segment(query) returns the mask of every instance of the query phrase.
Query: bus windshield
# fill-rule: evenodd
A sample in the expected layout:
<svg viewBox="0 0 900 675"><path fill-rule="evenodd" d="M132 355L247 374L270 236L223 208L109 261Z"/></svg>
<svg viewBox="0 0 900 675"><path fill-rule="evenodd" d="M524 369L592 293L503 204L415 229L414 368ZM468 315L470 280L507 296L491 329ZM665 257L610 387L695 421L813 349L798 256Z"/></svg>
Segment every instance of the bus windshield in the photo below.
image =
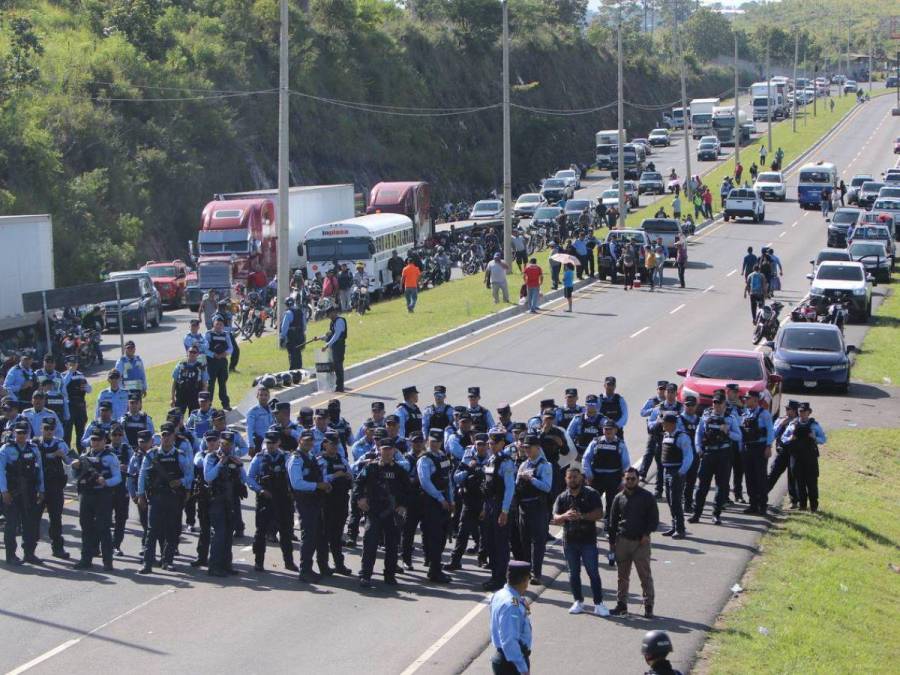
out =
<svg viewBox="0 0 900 675"><path fill-rule="evenodd" d="M370 248L373 239L365 237L346 238L312 239L306 241L306 251L308 262L318 262L356 260L370 259L372 255Z"/></svg>
<svg viewBox="0 0 900 675"><path fill-rule="evenodd" d="M827 171L817 170L800 171L799 181L800 183L823 184L829 184L831 181L831 173Z"/></svg>

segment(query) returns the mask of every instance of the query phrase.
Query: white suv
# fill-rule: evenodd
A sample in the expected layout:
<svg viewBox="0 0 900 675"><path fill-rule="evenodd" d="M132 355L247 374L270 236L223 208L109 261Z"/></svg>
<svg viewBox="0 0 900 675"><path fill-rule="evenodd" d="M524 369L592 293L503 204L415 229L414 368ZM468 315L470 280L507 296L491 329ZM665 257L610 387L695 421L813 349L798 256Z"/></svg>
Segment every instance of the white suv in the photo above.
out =
<svg viewBox="0 0 900 675"><path fill-rule="evenodd" d="M731 189L726 199L725 206L724 219L727 223L730 219L745 218L750 218L757 223L762 223L765 219L765 205L763 200L759 193L753 188L746 188L739 187Z"/></svg>

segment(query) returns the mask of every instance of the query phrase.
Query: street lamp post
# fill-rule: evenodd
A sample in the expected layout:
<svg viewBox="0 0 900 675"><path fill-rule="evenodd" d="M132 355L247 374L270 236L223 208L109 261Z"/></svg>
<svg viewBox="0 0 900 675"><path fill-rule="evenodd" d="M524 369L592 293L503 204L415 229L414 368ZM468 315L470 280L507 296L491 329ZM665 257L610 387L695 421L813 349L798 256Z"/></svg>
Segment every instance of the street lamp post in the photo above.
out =
<svg viewBox="0 0 900 675"><path fill-rule="evenodd" d="M621 4L620 4L618 18L617 43L617 102L618 124L618 150L617 159L618 181L618 228L625 228L625 204L624 181L624 146L625 142L624 121L624 104L623 67L622 26Z"/></svg>
<svg viewBox="0 0 900 675"><path fill-rule="evenodd" d="M289 57L288 8L288 0L280 0L279 95L278 160L278 174L277 281L277 313L281 313L283 300L288 296L290 287L289 228Z"/></svg>
<svg viewBox="0 0 900 675"><path fill-rule="evenodd" d="M503 104L503 257L507 264L511 264L512 253L511 248L512 226L511 163L510 116L509 54L508 0L502 0L502 68L503 84L502 88Z"/></svg>

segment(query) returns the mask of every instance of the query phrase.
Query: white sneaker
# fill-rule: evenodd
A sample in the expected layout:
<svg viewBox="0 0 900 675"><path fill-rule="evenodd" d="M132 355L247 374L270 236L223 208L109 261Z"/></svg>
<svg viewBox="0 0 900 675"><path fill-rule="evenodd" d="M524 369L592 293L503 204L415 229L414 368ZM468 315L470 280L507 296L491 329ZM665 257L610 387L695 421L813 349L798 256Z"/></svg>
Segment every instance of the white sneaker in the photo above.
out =
<svg viewBox="0 0 900 675"><path fill-rule="evenodd" d="M582 601L574 601L569 610L569 613L574 615L583 613L584 609Z"/></svg>
<svg viewBox="0 0 900 675"><path fill-rule="evenodd" d="M607 617L610 615L610 612L603 602L594 606L594 616Z"/></svg>

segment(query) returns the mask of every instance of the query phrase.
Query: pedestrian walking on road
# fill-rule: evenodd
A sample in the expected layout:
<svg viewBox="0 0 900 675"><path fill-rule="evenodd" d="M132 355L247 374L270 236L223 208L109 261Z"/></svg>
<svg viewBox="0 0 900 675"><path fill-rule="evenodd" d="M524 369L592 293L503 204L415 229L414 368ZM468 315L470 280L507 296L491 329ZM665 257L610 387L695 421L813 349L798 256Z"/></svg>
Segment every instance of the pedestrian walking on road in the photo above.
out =
<svg viewBox="0 0 900 675"><path fill-rule="evenodd" d="M326 342L321 352L327 351L330 347L336 380L336 392L344 392L344 361L346 349L347 331L347 320L339 315L338 307L329 303L326 314L330 322L329 330L323 338Z"/></svg>
<svg viewBox="0 0 900 675"><path fill-rule="evenodd" d="M654 247L651 245L646 247L644 254L644 258L645 268L649 277L650 289L651 293L653 291L656 279L657 256Z"/></svg>
<svg viewBox="0 0 900 675"><path fill-rule="evenodd" d="M527 263L527 241L521 229L516 229L513 234L510 241L516 264L520 273L522 272L523 268Z"/></svg>
<svg viewBox="0 0 900 675"><path fill-rule="evenodd" d="M629 245L625 245L622 256L622 260L624 279L624 290L633 290L636 266L636 260L633 248Z"/></svg>
<svg viewBox="0 0 900 675"><path fill-rule="evenodd" d="M659 514L656 501L652 494L638 485L638 470L630 466L624 473L624 488L613 501L610 517L609 533L611 546L614 546L618 574L617 605L610 613L615 616L623 616L628 614L627 604L632 564L636 568L642 588L645 617L652 618L655 595L650 563L651 547L650 535L656 530L659 523Z"/></svg>
<svg viewBox="0 0 900 675"><path fill-rule="evenodd" d="M211 330L213 326L213 318L217 312L218 304L218 295L215 289L211 289L202 297L198 312L197 318L203 320L207 330Z"/></svg>
<svg viewBox="0 0 900 675"><path fill-rule="evenodd" d="M680 221L681 219L681 201L680 196L676 195L672 203L673 214L673 218Z"/></svg>
<svg viewBox="0 0 900 675"><path fill-rule="evenodd" d="M681 288L685 288L685 270L688 259L687 250L687 242L681 239L677 239L675 243L676 248L675 257L676 266L680 285Z"/></svg>
<svg viewBox="0 0 900 675"><path fill-rule="evenodd" d="M574 286L575 280L575 266L571 263L566 263L563 275L563 279L564 295L568 304L567 311L572 312Z"/></svg>
<svg viewBox="0 0 900 675"><path fill-rule="evenodd" d="M543 275L542 270L538 264L536 258L531 258L524 271L527 300L530 313L537 313L540 295L541 286L543 282Z"/></svg>
<svg viewBox="0 0 900 675"><path fill-rule="evenodd" d="M847 192L847 188L844 180L841 180L838 187L838 195L841 207L845 205L845 197Z"/></svg>
<svg viewBox="0 0 900 675"><path fill-rule="evenodd" d="M735 176L735 184L740 184L743 171L743 165L739 162L736 163L734 176Z"/></svg>
<svg viewBox="0 0 900 675"><path fill-rule="evenodd" d="M510 269L509 265L503 261L500 253L495 253L491 262L486 266L485 275L485 282L487 287L491 289L493 300L495 305L499 303L500 294L502 293L504 303L509 303L509 295L507 275Z"/></svg>
<svg viewBox="0 0 900 675"><path fill-rule="evenodd" d="M551 282L552 290L558 290L560 283L560 271L563 265L553 259L553 256L562 252L562 248L555 241L551 241L549 245L550 251L550 257L549 261L551 276Z"/></svg>
<svg viewBox="0 0 900 675"><path fill-rule="evenodd" d="M413 263L412 259L407 259L407 263L401 273L401 282L406 302L408 312L413 313L417 302L418 286L419 278L421 274L421 270Z"/></svg>
<svg viewBox="0 0 900 675"><path fill-rule="evenodd" d="M757 309L764 304L767 293L767 282L765 277L760 270L759 263L753 266L753 270L747 278L744 296L745 298L749 293L750 299L751 321L755 323L756 319Z"/></svg>
<svg viewBox="0 0 900 675"><path fill-rule="evenodd" d="M599 572L597 538L597 522L604 516L600 494L584 483L584 476L577 466L568 466L565 477L567 489L556 498L553 509L552 523L563 527L564 552L568 568L570 588L575 599L569 610L570 615L583 613L583 594L581 580L581 569L583 565L590 581L595 616L609 616L609 611L603 603L602 588Z"/></svg>

